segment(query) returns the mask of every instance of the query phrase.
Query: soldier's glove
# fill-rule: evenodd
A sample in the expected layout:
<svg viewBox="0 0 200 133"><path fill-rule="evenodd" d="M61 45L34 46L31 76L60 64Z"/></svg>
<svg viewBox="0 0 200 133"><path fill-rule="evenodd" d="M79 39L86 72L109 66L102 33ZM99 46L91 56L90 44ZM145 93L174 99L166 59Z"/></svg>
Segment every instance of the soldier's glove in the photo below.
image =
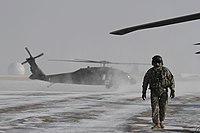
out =
<svg viewBox="0 0 200 133"><path fill-rule="evenodd" d="M170 97L173 99L175 96L175 91L173 90L171 90Z"/></svg>
<svg viewBox="0 0 200 133"><path fill-rule="evenodd" d="M142 99L145 100L146 98L146 92L143 92L142 95Z"/></svg>

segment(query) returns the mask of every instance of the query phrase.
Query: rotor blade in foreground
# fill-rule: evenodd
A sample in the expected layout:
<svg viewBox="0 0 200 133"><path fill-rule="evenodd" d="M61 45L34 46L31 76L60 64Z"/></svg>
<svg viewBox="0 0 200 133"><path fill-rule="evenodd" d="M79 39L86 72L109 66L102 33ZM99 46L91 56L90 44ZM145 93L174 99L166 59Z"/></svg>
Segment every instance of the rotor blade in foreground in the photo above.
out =
<svg viewBox="0 0 200 133"><path fill-rule="evenodd" d="M195 43L197 44L193 44L196 45L200 45L200 43Z"/></svg>
<svg viewBox="0 0 200 133"><path fill-rule="evenodd" d="M151 28L164 26L173 24L180 23L184 22L191 21L195 20L200 19L200 13L195 13L197 14L193 14L179 17L168 19L155 22L144 24L135 26L122 29L116 31L110 32L110 34L117 35L122 35L135 31L145 29Z"/></svg>
<svg viewBox="0 0 200 133"><path fill-rule="evenodd" d="M200 54L200 51L199 51L194 54Z"/></svg>

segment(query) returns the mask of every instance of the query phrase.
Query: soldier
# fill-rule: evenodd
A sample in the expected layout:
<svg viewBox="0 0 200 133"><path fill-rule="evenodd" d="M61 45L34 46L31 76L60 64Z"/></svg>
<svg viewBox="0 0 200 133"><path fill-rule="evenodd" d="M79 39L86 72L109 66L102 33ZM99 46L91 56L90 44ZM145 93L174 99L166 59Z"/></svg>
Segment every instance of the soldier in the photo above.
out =
<svg viewBox="0 0 200 133"><path fill-rule="evenodd" d="M143 81L142 90L142 99L145 100L146 98L146 91L148 87L151 91L151 98L152 116L152 120L154 124L155 125L151 128L154 129L163 129L164 127L163 122L165 117L167 102L168 104L168 88L171 90L170 97L173 98L175 97L175 92L174 87L175 89L175 84L173 76L169 69L163 66L163 61L161 56L157 55L155 55L152 59L152 63L153 67L148 70L145 75Z"/></svg>

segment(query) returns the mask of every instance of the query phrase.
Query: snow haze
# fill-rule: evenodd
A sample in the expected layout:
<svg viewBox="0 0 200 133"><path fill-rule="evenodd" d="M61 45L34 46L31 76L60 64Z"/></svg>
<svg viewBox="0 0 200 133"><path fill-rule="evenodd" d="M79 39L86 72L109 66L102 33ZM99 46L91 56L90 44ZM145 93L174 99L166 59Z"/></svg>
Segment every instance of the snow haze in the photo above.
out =
<svg viewBox="0 0 200 133"><path fill-rule="evenodd" d="M48 82L21 79L15 80L0 78L0 128L0 132L5 133L27 133L25 132L34 133L56 133L54 132L63 133L75 133L79 132L84 133L129 133L136 132L141 133L146 132L151 133L152 120L151 122L149 91L147 94L147 100L143 101L141 97L141 84L139 81L136 85L130 86L122 86L117 89L113 88L107 89L103 86L72 85L62 84L55 84L50 87ZM198 88L200 84L199 80L188 80L184 81L176 81L176 99L169 99L169 106L167 109L167 114L166 119L164 122L166 127L166 131L174 133L185 132L193 132L199 127L200 101L199 96L200 92Z"/></svg>

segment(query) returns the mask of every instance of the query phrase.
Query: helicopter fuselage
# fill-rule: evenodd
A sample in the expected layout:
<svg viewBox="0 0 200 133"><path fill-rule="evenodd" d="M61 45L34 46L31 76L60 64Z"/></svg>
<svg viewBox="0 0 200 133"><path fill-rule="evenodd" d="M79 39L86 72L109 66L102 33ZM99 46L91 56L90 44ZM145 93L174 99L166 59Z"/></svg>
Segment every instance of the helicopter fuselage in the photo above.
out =
<svg viewBox="0 0 200 133"><path fill-rule="evenodd" d="M116 86L129 84L135 84L136 82L136 80L129 74L121 70L115 68L107 67L88 67L86 68L82 68L76 71L69 73L65 73L50 75L46 75L46 81L48 81L54 83L64 83L75 84L94 85L105 85L107 84L111 86Z"/></svg>

